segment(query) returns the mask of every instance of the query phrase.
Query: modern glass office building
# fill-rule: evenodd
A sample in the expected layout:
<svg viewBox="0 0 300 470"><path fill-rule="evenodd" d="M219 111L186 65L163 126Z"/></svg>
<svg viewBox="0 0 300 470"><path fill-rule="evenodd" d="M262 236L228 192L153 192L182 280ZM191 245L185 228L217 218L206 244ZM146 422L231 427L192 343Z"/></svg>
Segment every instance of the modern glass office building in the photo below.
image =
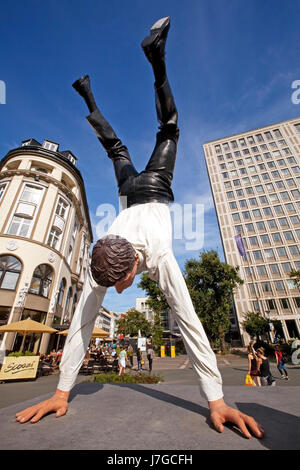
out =
<svg viewBox="0 0 300 470"><path fill-rule="evenodd" d="M288 340L300 336L300 290L290 276L290 270L300 270L300 118L297 118L208 142L203 147L224 250L226 262L233 266L240 266L240 276L244 281L244 285L237 290L234 301L241 334L244 344L248 343L249 337L242 327L245 312L254 311L273 321L274 329L270 335L278 334Z"/></svg>

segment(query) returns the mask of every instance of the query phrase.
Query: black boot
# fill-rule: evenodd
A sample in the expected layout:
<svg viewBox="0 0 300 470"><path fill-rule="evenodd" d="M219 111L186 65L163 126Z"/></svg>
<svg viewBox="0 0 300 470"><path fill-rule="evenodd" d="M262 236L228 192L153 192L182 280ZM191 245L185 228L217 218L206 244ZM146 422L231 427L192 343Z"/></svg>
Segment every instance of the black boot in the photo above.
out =
<svg viewBox="0 0 300 470"><path fill-rule="evenodd" d="M166 17L159 20L151 27L150 31L150 35L145 38L142 42L142 47L147 58L151 64L158 59L165 59L165 46L168 33L170 26L170 17Z"/></svg>
<svg viewBox="0 0 300 470"><path fill-rule="evenodd" d="M150 31L150 35L145 38L142 42L142 47L145 54L148 60L152 66L155 78L155 83L156 87L161 86L165 82L166 78L165 51L165 47L168 33L170 26L170 17L166 17L159 20L152 26Z"/></svg>
<svg viewBox="0 0 300 470"><path fill-rule="evenodd" d="M97 109L97 108L93 94L90 87L90 79L88 75L86 75L76 80L72 85L72 86L84 99L91 113Z"/></svg>

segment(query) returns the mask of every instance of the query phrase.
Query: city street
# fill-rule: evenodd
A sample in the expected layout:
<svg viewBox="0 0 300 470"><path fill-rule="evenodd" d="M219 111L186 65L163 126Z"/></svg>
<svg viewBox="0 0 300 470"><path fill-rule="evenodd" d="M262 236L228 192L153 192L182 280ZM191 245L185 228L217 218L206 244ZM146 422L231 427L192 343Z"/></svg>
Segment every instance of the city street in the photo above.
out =
<svg viewBox="0 0 300 470"><path fill-rule="evenodd" d="M0 417L2 424L0 449L49 449L53 450L92 449L157 449L191 449L224 449L262 450L267 449L299 449L300 419L299 392L300 381L299 366L288 366L290 381L276 380L276 387L244 387L243 383L247 368L247 362L244 358L229 355L218 357L219 367L223 377L225 399L228 404L252 416L265 427L266 437L261 440L254 438L247 440L234 428L226 426L222 434L217 433L210 425L206 401L199 393L194 373L190 366L186 356L155 359L153 373L160 373L164 379L162 383L155 385L142 385L83 383L89 376L78 375L76 387L71 392L69 409L67 415L57 420L54 415L45 417L35 425L29 423L22 425L15 421L15 413L42 400L49 398L54 391L58 381L58 374L43 377L31 382L0 384ZM280 377L273 362L271 369L274 377Z"/></svg>
<svg viewBox="0 0 300 470"><path fill-rule="evenodd" d="M58 371L56 374L41 377L33 381L28 381L0 384L0 409L47 393L55 392L58 381ZM186 355L181 355L174 358L167 357L163 358L154 358L153 365L153 374L162 374L163 380L163 384L197 385L196 376L190 365L189 361ZM217 355L218 366L222 376L224 386L240 386L244 384L245 376L247 372L247 358L232 354L228 355ZM300 386L300 366L288 364L287 368L290 380L281 380L279 373L274 362L270 362L270 368L273 375L276 379L276 386L284 387L288 387ZM79 375L76 382L77 384L90 378L91 376ZM144 367L144 372L148 372L148 364L146 359ZM136 360L134 360L133 372L137 372L137 367Z"/></svg>

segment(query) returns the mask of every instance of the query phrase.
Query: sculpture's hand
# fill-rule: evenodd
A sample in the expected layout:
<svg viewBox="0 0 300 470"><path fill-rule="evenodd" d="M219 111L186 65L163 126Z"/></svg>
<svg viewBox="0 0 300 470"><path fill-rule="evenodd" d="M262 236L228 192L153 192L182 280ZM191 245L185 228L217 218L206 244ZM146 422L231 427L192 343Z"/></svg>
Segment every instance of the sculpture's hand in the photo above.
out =
<svg viewBox="0 0 300 470"><path fill-rule="evenodd" d="M68 400L69 392L65 392L57 389L55 394L51 398L40 403L36 405L23 410L16 414L16 420L21 423L26 423L29 419L31 423L35 423L39 421L43 416L51 412L56 412L56 417L62 416L66 414L68 407Z"/></svg>
<svg viewBox="0 0 300 470"><path fill-rule="evenodd" d="M237 410L230 407L225 403L223 399L221 399L213 402L209 402L211 420L214 426L219 433L223 432L224 428L223 423L229 422L235 424L241 431L246 438L250 438L251 436L249 429L251 430L256 437L260 438L264 437L264 431L262 426L254 420L254 418L247 415Z"/></svg>

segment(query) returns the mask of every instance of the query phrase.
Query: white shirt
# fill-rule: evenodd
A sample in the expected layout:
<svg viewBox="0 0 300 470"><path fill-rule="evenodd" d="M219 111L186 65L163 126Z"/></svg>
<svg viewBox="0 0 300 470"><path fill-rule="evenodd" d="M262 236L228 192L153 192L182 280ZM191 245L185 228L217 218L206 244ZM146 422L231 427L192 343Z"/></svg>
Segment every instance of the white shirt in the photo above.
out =
<svg viewBox="0 0 300 470"><path fill-rule="evenodd" d="M153 202L144 204L135 205L123 210L117 217L107 233L121 236L129 241L139 256L140 261L137 273L148 271L150 278L157 282L165 296L177 323L183 338L190 361L196 373L201 391L208 401L214 401L223 397L221 376L217 366L216 358L211 348L205 332L195 311L184 279L172 251L172 228L170 212L167 204ZM92 330L107 288L96 285L89 270L87 278L69 330L60 366L60 380L57 388L64 391L68 391L73 387L91 337Z"/></svg>

